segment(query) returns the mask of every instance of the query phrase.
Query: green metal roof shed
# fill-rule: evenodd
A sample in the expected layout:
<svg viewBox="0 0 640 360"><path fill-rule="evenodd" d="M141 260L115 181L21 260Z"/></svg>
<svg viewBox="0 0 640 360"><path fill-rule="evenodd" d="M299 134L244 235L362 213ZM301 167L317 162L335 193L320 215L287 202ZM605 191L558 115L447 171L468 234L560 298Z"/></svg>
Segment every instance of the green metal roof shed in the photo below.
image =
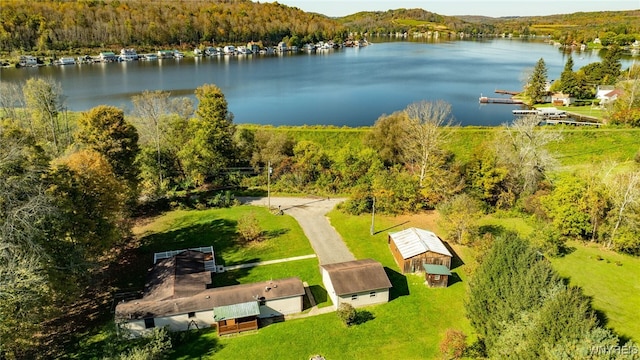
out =
<svg viewBox="0 0 640 360"><path fill-rule="evenodd" d="M214 321L220 321L230 319L235 319L253 316L256 316L260 314L259 306L257 301L248 302L224 306L216 307L213 308L214 316Z"/></svg>
<svg viewBox="0 0 640 360"><path fill-rule="evenodd" d="M428 274L437 275L447 275L449 276L453 274L450 271L446 266L442 265L428 264L423 264L426 273Z"/></svg>

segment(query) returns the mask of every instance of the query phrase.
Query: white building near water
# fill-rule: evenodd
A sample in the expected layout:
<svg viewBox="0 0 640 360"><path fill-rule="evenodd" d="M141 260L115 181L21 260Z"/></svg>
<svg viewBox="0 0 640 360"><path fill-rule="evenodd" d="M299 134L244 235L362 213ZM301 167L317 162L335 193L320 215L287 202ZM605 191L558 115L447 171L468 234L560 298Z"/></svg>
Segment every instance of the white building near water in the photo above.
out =
<svg viewBox="0 0 640 360"><path fill-rule="evenodd" d="M377 261L370 259L365 259L338 263L321 265L323 282L327 290L328 295L331 299L336 310L343 303L350 303L354 308L389 302L389 290L392 286L382 265Z"/></svg>

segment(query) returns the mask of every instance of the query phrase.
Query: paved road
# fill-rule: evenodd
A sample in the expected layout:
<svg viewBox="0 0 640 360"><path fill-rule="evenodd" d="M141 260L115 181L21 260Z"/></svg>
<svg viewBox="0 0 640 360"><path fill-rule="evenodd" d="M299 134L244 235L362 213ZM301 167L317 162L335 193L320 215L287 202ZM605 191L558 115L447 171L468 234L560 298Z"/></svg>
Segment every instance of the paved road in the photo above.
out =
<svg viewBox="0 0 640 360"><path fill-rule="evenodd" d="M319 264L327 264L355 260L355 258L346 246L340 236L330 223L325 215L339 203L346 199L335 199L271 197L270 202L272 208L280 208L284 213L292 216L297 220L311 244L319 260ZM259 206L267 206L268 198L251 198L245 197L238 199L244 203Z"/></svg>

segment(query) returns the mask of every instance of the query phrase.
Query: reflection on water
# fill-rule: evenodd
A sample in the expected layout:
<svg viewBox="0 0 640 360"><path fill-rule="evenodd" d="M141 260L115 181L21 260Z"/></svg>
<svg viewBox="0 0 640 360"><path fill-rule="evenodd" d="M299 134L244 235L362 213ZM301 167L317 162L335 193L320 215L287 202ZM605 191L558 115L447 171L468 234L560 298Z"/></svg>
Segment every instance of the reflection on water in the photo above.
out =
<svg viewBox="0 0 640 360"><path fill-rule="evenodd" d="M540 58L544 58L550 79L558 78L568 56L559 49L545 43L501 40L438 42L380 42L364 48L348 48L315 54L303 53L282 56L266 55L206 57L67 66L49 66L40 68L0 69L2 81L21 82L33 76L50 77L62 84L69 110L85 110L103 103L131 109L131 97L145 90L163 90L171 92L172 96L193 96L194 89L206 83L214 83L223 90L236 123L249 123L283 125L321 124L343 126L371 126L380 115L400 110L415 101L441 99L451 103L454 117L461 125L497 125L511 121L513 105L479 104L479 95L492 96L495 89L520 90L526 73ZM596 52L587 51L574 54L574 71L589 63L601 61ZM623 69L631 62L625 59Z"/></svg>

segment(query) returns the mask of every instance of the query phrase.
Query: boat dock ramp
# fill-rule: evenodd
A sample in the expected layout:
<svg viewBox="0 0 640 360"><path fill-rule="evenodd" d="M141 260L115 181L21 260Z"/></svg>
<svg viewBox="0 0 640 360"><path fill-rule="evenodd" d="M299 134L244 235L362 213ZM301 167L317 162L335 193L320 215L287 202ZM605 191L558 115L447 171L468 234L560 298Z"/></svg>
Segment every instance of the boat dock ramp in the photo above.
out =
<svg viewBox="0 0 640 360"><path fill-rule="evenodd" d="M497 89L496 88L495 93L500 94L505 94L514 96L520 94L520 92L518 91L513 91Z"/></svg>
<svg viewBox="0 0 640 360"><path fill-rule="evenodd" d="M523 104L523 101L521 100L510 98L492 98L484 96L482 96L478 99L480 103L486 103L507 104Z"/></svg>
<svg viewBox="0 0 640 360"><path fill-rule="evenodd" d="M599 127L603 124L595 122L585 122L577 121L566 119L544 119L539 122L539 125L558 125L560 124L578 126L592 126Z"/></svg>

